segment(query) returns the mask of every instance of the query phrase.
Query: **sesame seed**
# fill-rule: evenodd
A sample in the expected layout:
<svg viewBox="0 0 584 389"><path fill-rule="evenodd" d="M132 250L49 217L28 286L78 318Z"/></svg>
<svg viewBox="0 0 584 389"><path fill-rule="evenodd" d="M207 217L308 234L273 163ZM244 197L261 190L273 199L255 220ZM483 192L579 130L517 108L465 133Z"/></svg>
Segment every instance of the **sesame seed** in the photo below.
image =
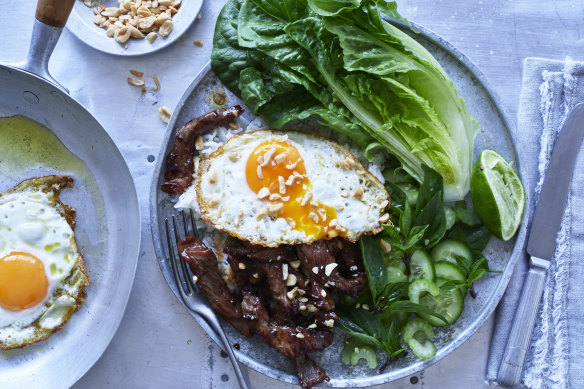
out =
<svg viewBox="0 0 584 389"><path fill-rule="evenodd" d="M303 311L307 309L308 308L304 305L300 305L299 308L299 310Z"/></svg>
<svg viewBox="0 0 584 389"><path fill-rule="evenodd" d="M327 296L325 295L327 295L325 290L323 289L322 288L320 295L321 293L321 295L323 298Z"/></svg>

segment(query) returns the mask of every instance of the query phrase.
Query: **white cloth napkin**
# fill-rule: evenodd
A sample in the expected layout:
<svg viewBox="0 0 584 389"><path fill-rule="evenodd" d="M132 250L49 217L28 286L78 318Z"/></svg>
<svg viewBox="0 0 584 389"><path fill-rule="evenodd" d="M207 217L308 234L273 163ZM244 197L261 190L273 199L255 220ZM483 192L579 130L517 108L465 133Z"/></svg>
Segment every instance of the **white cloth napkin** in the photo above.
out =
<svg viewBox="0 0 584 389"><path fill-rule="evenodd" d="M584 388L584 154L581 150L577 160L570 193L558 238L556 251L545 283L543 295L520 387L533 389L558 388ZM516 133L517 147L522 147L525 160L521 161L527 168L530 187L525 188L533 205L537 202L553 146L567 114L574 105L584 101L584 63L570 60L560 61L537 58L527 58L524 62L521 96ZM524 258L520 258L512 276L506 292L497 310L496 323L491 345L487 371L487 380L494 385L514 317L528 265L528 259L526 254Z"/></svg>

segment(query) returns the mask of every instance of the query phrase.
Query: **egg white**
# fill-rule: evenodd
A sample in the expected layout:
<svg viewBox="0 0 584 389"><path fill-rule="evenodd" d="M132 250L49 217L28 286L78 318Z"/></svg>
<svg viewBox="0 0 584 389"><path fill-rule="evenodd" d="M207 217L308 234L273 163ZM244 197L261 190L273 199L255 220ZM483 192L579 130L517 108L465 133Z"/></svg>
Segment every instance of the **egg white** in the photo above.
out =
<svg viewBox="0 0 584 389"><path fill-rule="evenodd" d="M73 230L65 218L58 202L58 192L40 190L43 182L41 177L37 189L21 184L24 190L10 191L0 196L0 259L12 252L24 252L34 255L43 263L48 283L48 290L45 299L36 306L17 312L10 311L0 307L0 348L10 348L19 347L45 338L61 326L78 307L77 303L85 297L83 289L89 282L83 267L83 259L77 248Z"/></svg>
<svg viewBox="0 0 584 389"><path fill-rule="evenodd" d="M256 215L268 203L264 200L260 200L247 184L246 175L246 166L249 156L259 144L272 139L285 139L297 148L304 162L306 173L311 183L313 199L336 209L338 223L347 229L345 238L355 242L362 234L379 232L383 225L379 220L386 210L381 206L390 196L381 183L361 165L359 161L347 150L338 144L327 140L317 135L292 131L259 130L232 137L207 159L200 164L195 182L197 198L203 219L212 224L216 229L228 232L232 235L265 246L276 246L280 244L291 244L308 243L314 239L303 232L292 228L285 219L265 217L257 219ZM349 157L353 162L353 169L343 169L338 162ZM366 194L361 198L351 196L357 188L363 188ZM209 203L219 200L219 206L210 206ZM238 153L239 158L233 160L232 153Z"/></svg>

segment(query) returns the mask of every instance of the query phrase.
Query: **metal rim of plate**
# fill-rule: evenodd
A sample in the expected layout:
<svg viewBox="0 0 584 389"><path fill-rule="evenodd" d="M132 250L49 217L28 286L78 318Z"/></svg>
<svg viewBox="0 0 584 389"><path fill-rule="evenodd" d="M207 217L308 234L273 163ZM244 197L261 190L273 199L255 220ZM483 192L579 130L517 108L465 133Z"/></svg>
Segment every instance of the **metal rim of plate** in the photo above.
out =
<svg viewBox="0 0 584 389"><path fill-rule="evenodd" d="M438 349L435 357L427 361L418 359L408 366L381 374L355 378L331 377L330 382L323 381L322 385L333 387L363 387L387 383L416 373L436 363L448 355L461 345L481 327L494 311L504 293L516 263L523 255L530 205L527 199L520 229L516 235L513 248L495 287L481 310L470 324L462 330L449 342L443 347ZM154 173L150 196L151 230L157 259L162 272L170 288L182 303L174 282L164 251L161 236L163 216L158 214L160 201L160 185L163 181L164 165L171 141L174 137L178 117L193 92L212 69L208 62L191 83L179 101L169 122ZM516 142L511 130L514 126L498 97L480 70L469 59L450 43L429 30L414 23L411 25L419 32L414 35L406 24L395 20L388 20L393 24L412 36L424 39L450 55L459 66L472 75L476 88L481 89L488 98L501 122L512 148L518 172L525 188L529 187L527 174L522 163L524 159L521 149L515 147ZM239 361L258 372L275 379L290 383L297 383L297 377L293 374L275 368L255 359L240 351L234 350ZM219 338L203 319L196 318L197 321L208 335L222 348Z"/></svg>
<svg viewBox="0 0 584 389"><path fill-rule="evenodd" d="M173 29L167 38L159 36L152 44L146 38L140 39L130 39L125 43L129 46L127 49L112 38L106 36L106 30L94 24L93 21L94 16L93 7L87 7L82 0L77 0L66 25L66 28L81 41L99 51L109 54L120 56L138 56L152 53L160 50L172 44L187 32L187 31L199 14L204 0L183 0L178 11L172 18ZM117 6L117 1L115 1L113 6ZM109 5L104 0L105 5Z"/></svg>
<svg viewBox="0 0 584 389"><path fill-rule="evenodd" d="M86 250L80 246L90 278L90 284L86 289L87 297L78 312L74 313L62 329L46 340L21 349L0 352L0 380L3 388L57 388L70 387L84 375L102 355L110 343L120 325L128 303L137 267L141 237L141 219L137 193L130 171L121 153L109 135L89 111L58 87L39 76L17 68L0 65L0 83L5 89L0 90L0 96L10 95L10 103L0 107L0 116L22 115L49 127L58 139L88 167L97 186L104 213L103 218L95 217L89 221L82 216L84 207L90 209L87 213L98 212L95 205L83 205L93 202L84 198L77 200L77 207L65 200L68 205L73 205L77 212L76 223L77 243L81 239L88 240ZM105 239L103 249L93 252L95 246L101 244L101 239ZM93 219L105 221L103 225L91 224ZM67 192L76 193L77 184ZM81 235L92 233L91 239ZM84 177L78 177L80 183L84 182ZM89 228L97 230L88 232Z"/></svg>

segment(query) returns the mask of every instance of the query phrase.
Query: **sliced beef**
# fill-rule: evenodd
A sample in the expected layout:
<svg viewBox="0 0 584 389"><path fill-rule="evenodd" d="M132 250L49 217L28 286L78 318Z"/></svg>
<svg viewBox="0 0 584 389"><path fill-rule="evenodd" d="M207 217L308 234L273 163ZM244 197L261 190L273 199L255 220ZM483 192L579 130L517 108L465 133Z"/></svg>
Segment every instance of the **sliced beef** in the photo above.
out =
<svg viewBox="0 0 584 389"><path fill-rule="evenodd" d="M248 258L255 261L266 262L271 262L276 260L282 262L288 262L296 259L296 253L289 247L285 246L281 246L274 248L265 247L248 243L232 237L229 237L224 248L225 253L235 256Z"/></svg>
<svg viewBox="0 0 584 389"><path fill-rule="evenodd" d="M297 300L290 300L287 296L288 288L284 279L283 281L283 274L282 263L278 261L271 262L273 263L263 262L256 263L259 271L261 279L265 286L264 299L269 303L271 316L275 321L281 324L294 325L294 316L299 315L299 305Z"/></svg>
<svg viewBox="0 0 584 389"><path fill-rule="evenodd" d="M329 264L338 263L327 242L322 240L313 242L309 245L300 245L295 247L299 258L304 266L312 272L311 276L318 284L329 286L346 294L353 298L357 297L359 292L365 288L366 284L366 280L362 275L346 278L340 275L338 270L338 266L333 269L330 275L326 275L326 269Z"/></svg>
<svg viewBox="0 0 584 389"><path fill-rule="evenodd" d="M192 236L188 236L178 243L178 250L181 258L189 264L191 269L198 279L197 285L202 294L207 298L213 309L218 314L247 337L253 336L253 326L242 317L241 304L229 290L221 278L217 268L217 260L212 250L208 248L198 239Z"/></svg>
<svg viewBox="0 0 584 389"><path fill-rule="evenodd" d="M217 127L227 125L244 112L244 109L238 105L226 109L213 111L193 119L177 130L176 135L175 142L172 150L167 157L166 163L165 182L161 187L162 191L173 194L183 194L191 182L194 171L193 158L196 137L209 130Z"/></svg>
<svg viewBox="0 0 584 389"><path fill-rule="evenodd" d="M309 389L319 384L326 378L326 374L324 370L320 367L312 360L304 354L294 358L294 364L297 376L298 376L299 382L302 389Z"/></svg>
<svg viewBox="0 0 584 389"><path fill-rule="evenodd" d="M256 322L256 331L265 343L274 348L284 355L289 358L294 358L303 354L322 350L331 344L333 339L333 334L331 330L322 328L311 329L301 326L292 326L280 325L271 320L260 298L246 291L243 298L242 309L244 317L248 318Z"/></svg>
<svg viewBox="0 0 584 389"><path fill-rule="evenodd" d="M329 241L316 241L309 245L287 246L272 248L255 245L230 237L223 248L233 272L236 285L243 298L241 303L231 294L219 276L216 259L211 251L194 238L188 238L179 247L182 257L191 264L193 271L199 278L199 288L208 297L216 311L244 334L257 332L264 342L286 356L293 359L300 384L303 388L311 388L326 378L325 371L305 354L322 350L332 343L333 335L332 329L339 318L334 311L336 290L354 297L366 286L360 254L355 245L340 239Z"/></svg>

